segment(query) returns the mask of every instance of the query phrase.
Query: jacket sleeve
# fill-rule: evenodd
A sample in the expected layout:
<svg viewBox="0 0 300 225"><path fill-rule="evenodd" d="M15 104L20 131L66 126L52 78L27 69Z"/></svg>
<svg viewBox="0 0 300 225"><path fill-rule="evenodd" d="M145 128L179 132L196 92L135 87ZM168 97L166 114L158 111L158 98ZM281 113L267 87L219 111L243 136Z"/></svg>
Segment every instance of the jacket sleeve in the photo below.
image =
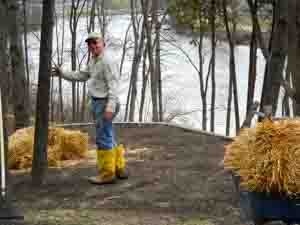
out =
<svg viewBox="0 0 300 225"><path fill-rule="evenodd" d="M118 101L118 96L117 94L119 85L118 81L117 72L117 64L111 62L106 60L106 61L104 64L105 69L104 70L104 75L107 87L108 93L108 101L106 107L106 111L109 112L113 112L116 110L116 106Z"/></svg>
<svg viewBox="0 0 300 225"><path fill-rule="evenodd" d="M88 80L90 78L90 74L88 70L88 68L82 69L84 70L74 71L66 71L60 68L61 76L64 79L70 81L83 81L81 82Z"/></svg>

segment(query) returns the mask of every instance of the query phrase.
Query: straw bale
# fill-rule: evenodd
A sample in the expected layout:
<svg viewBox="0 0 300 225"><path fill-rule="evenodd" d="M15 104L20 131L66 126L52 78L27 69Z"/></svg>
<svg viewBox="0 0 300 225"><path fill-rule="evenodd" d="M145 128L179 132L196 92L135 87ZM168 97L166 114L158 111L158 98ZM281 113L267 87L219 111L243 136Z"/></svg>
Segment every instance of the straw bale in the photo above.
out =
<svg viewBox="0 0 300 225"><path fill-rule="evenodd" d="M87 151L88 147L88 135L83 133L79 131L72 131L66 130L62 128L56 128L50 127L48 131L48 165L51 167L55 167L60 165L62 160L79 159L84 157ZM9 137L8 156L8 168L13 169L20 169L31 168L32 164L33 151L34 139L34 128L32 127L17 130L14 134Z"/></svg>
<svg viewBox="0 0 300 225"><path fill-rule="evenodd" d="M16 131L13 135L9 137L8 152L8 168L18 169L23 168L27 168L31 166L32 157L34 140L33 136L34 134L34 130L31 126L30 128L20 129Z"/></svg>
<svg viewBox="0 0 300 225"><path fill-rule="evenodd" d="M48 166L51 167L57 167L61 165L62 153L62 151L60 151L60 145L50 145L52 146L48 146Z"/></svg>
<svg viewBox="0 0 300 225"><path fill-rule="evenodd" d="M63 135L62 138L61 148L62 152L62 158L63 160L72 159L80 159L85 157L88 147L88 135L83 133L79 131L71 131L65 130Z"/></svg>
<svg viewBox="0 0 300 225"><path fill-rule="evenodd" d="M61 144L62 138L61 138L64 134L64 129L62 128L53 128L51 126L48 130L48 146L59 145Z"/></svg>
<svg viewBox="0 0 300 225"><path fill-rule="evenodd" d="M260 123L259 122L255 128L247 128L242 130L240 134L236 137L232 143L226 146L224 160L224 167L231 170L241 177L241 186L251 191L265 192L282 194L297 197L300 193L300 119L286 119L284 120L276 121L266 120Z"/></svg>

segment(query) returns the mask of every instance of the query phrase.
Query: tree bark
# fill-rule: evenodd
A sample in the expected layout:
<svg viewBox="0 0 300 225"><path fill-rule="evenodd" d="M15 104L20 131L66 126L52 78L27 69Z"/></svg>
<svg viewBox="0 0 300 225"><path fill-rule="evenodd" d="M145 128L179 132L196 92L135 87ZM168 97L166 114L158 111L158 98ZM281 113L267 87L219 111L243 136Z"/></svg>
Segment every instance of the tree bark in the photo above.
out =
<svg viewBox="0 0 300 225"><path fill-rule="evenodd" d="M289 117L291 116L290 103L289 105L290 98L287 92L288 91L285 91L284 96L282 102L282 117ZM288 82L289 86L291 84L291 80L290 65L288 62L287 65L285 72L285 76L286 74L285 78L286 82Z"/></svg>
<svg viewBox="0 0 300 225"><path fill-rule="evenodd" d="M213 132L214 132L215 128L215 111L216 91L216 83L215 79L216 55L216 2L215 0L211 0L211 15L210 19L211 27L211 89L212 87L211 95L210 124L210 131Z"/></svg>
<svg viewBox="0 0 300 225"><path fill-rule="evenodd" d="M75 0L72 0L71 11L70 15L70 19L69 23L71 34L71 70L74 71L76 70L76 44L77 34L76 36L77 30L77 11L79 3L79 0L77 0L77 3L75 3ZM75 122L76 120L76 82L74 81L72 81L71 89L72 91L72 122Z"/></svg>
<svg viewBox="0 0 300 225"><path fill-rule="evenodd" d="M137 18L137 14L135 13L136 3L134 0L131 0L131 19L133 28L134 44L134 53L132 67L131 74L132 80L131 85L130 105L129 116L129 121L134 121L135 110L137 93L137 85L138 73L142 55L144 46L145 34L145 20L143 20L141 32L139 36L139 24L137 23L138 19Z"/></svg>
<svg viewBox="0 0 300 225"><path fill-rule="evenodd" d="M223 1L224 21L226 29L227 36L229 44L230 52L230 60L229 64L230 70L230 82L232 82L232 88L234 101L235 111L236 132L237 135L239 132L240 127L239 110L238 98L237 87L236 68L235 67L235 52L234 54L235 44L234 36L235 30L235 26L233 23L233 30L231 33L229 26L228 16L227 9L227 0L223 0ZM230 96L231 92L229 92Z"/></svg>
<svg viewBox="0 0 300 225"><path fill-rule="evenodd" d="M30 103L30 97L31 99L30 92L30 74L29 70L28 53L28 42L27 35L28 31L27 16L27 7L26 0L22 0L23 8L23 24L24 29L23 32L24 44L25 56L24 54L25 59L25 63L27 79L27 83L28 97L29 98L28 100Z"/></svg>
<svg viewBox="0 0 300 225"><path fill-rule="evenodd" d="M250 45L249 65L248 85L247 102L247 106L246 115L248 115L250 113L251 107L253 104L255 88L256 76L257 70L256 72L257 60L257 31L258 33L257 24L253 22L252 23L252 31ZM254 5L254 9L253 9L256 13L257 9L257 1L255 0Z"/></svg>
<svg viewBox="0 0 300 225"><path fill-rule="evenodd" d="M128 120L129 110L129 106L131 94L132 84L132 75L130 78L128 93L127 97L125 110L124 121L127 121Z"/></svg>
<svg viewBox="0 0 300 225"><path fill-rule="evenodd" d="M157 77L155 71L155 67L153 54L152 39L152 27L149 20L148 21L149 2L144 0L141 0L142 9L144 16L146 24L145 23L147 42L148 55L149 63L150 75L151 89L152 109L152 121L157 122L159 121L158 104L157 91L158 89L157 84L158 86Z"/></svg>
<svg viewBox="0 0 300 225"><path fill-rule="evenodd" d="M90 19L88 27L88 33L91 33L89 32L94 31L95 27L95 22L96 6L97 0L93 0L92 3L90 14Z"/></svg>
<svg viewBox="0 0 300 225"><path fill-rule="evenodd" d="M8 141L8 117L9 97L9 86L7 85L10 81L9 80L9 71L8 69L9 65L8 44L8 27L6 23L7 13L7 2L5 1L0 1L0 27L1 25L0 34L0 74L1 78L0 81L0 85L2 97L3 121L4 135L5 159L7 159ZM7 166L7 162L6 165L6 174L8 174Z"/></svg>
<svg viewBox="0 0 300 225"><path fill-rule="evenodd" d="M50 78L50 101L49 99L50 103L50 121L53 122L54 120L54 109L55 111L54 107L55 109L54 93L55 91L54 86L54 82L53 78Z"/></svg>
<svg viewBox="0 0 300 225"><path fill-rule="evenodd" d="M63 78L59 77L59 113L60 117L59 117L61 122L63 122L65 119L64 113L63 98L62 83L62 79ZM61 49L58 59L58 64L60 67L63 63L64 49L64 33L66 32L62 32L61 43ZM62 17L62 30L64 30L65 26L65 16L66 0L63 0ZM58 36L57 38L57 43L58 41ZM59 49L56 50L59 52Z"/></svg>
<svg viewBox="0 0 300 225"><path fill-rule="evenodd" d="M123 68L126 54L127 51L128 37L130 29L130 28L132 24L130 23L127 28L125 35L124 40L122 51L122 55L120 65L119 75L121 79L121 77L123 72Z"/></svg>
<svg viewBox="0 0 300 225"><path fill-rule="evenodd" d="M105 0L100 0L102 1L97 1L98 20L99 22L101 33L104 38L106 37L107 20L107 16L105 12Z"/></svg>
<svg viewBox="0 0 300 225"><path fill-rule="evenodd" d="M283 72L285 61L287 55L288 39L288 1L278 1L275 6L275 20L274 35L272 39L272 45L269 62L266 66L269 68L267 70L266 89L262 91L265 92L265 99L263 100L264 104L265 113L268 115L275 115L277 109L278 101L280 86L282 82L283 78Z"/></svg>
<svg viewBox="0 0 300 225"><path fill-rule="evenodd" d="M230 74L229 83L228 94L227 105L226 122L226 136L229 136L230 135L231 121L231 115L232 99L232 88L233 90L232 86L233 86L231 75Z"/></svg>
<svg viewBox="0 0 300 225"><path fill-rule="evenodd" d="M199 68L198 75L199 76L200 86L200 92L202 104L202 129L206 131L207 129L207 101L206 96L207 94L205 90L206 88L204 83L203 70L203 41L204 37L203 32L200 31L200 35L199 39L198 48ZM200 19L201 21L201 16Z"/></svg>
<svg viewBox="0 0 300 225"><path fill-rule="evenodd" d="M270 78L267 76L269 67L268 66L270 59L269 53L267 58L265 58L266 62L266 64L264 74L263 86L261 95L260 108L260 112L265 112L263 111L269 110L271 115L272 109L270 108L271 109L266 109L266 107L264 107L265 103L265 99L266 91L264 90L268 90L269 87L270 89ZM275 20L275 4L273 1L272 8L272 15L273 13L272 20L272 28L270 33L270 37L268 45L268 51L270 54L272 47L274 34ZM263 118L259 118L259 122L261 119Z"/></svg>
<svg viewBox="0 0 300 225"><path fill-rule="evenodd" d="M153 3L153 13L152 11L153 19L152 18L155 31L155 39L154 43L155 51L155 72L157 79L157 89L158 101L158 105L159 121L163 121L163 104L162 99L163 95L162 90L162 83L161 64L161 26L162 20L160 23L159 18L159 0L155 0Z"/></svg>
<svg viewBox="0 0 300 225"><path fill-rule="evenodd" d="M162 88L161 77L161 73L160 46L160 28L158 10L159 12L159 0L155 0L153 1L152 2L152 26L154 27L155 37L153 44L153 49L155 50L154 67L154 73L153 82L151 86L153 86L153 95L155 91L156 98L152 105L158 108L154 110L158 113L152 118L158 118L153 121L161 121L163 120L162 97Z"/></svg>
<svg viewBox="0 0 300 225"><path fill-rule="evenodd" d="M295 116L299 116L300 114L300 59L300 15L299 17L300 4L298 0L289 0L288 2L289 6L289 10L288 25L289 26L288 33L288 67L291 73L293 84L294 90L295 88L294 105L294 112Z"/></svg>
<svg viewBox="0 0 300 225"><path fill-rule="evenodd" d="M269 52L268 48L267 48L264 40L263 39L262 33L259 22L257 12L257 6L258 0L247 0L248 6L249 6L252 20L253 26L256 27L256 35L257 41L259 45L263 55L266 60L269 56Z"/></svg>
<svg viewBox="0 0 300 225"><path fill-rule="evenodd" d="M20 19L19 16L20 8L17 0L12 0L8 2L8 11L10 23L9 35L10 41L10 45L11 63L13 79L13 91L14 105L14 109L16 128L17 129L29 126L30 122L30 115L29 92L27 88L28 84L26 78L25 64L24 57L22 36Z"/></svg>
<svg viewBox="0 0 300 225"><path fill-rule="evenodd" d="M149 70L147 68L147 55L148 49L146 48L148 47L144 48L143 57L143 61L142 74L143 78L141 92L141 97L139 113L139 122L142 122L143 120L144 104L145 106L146 91L148 80L149 74Z"/></svg>
<svg viewBox="0 0 300 225"><path fill-rule="evenodd" d="M34 149L32 169L32 178L33 184L40 185L42 184L46 173L48 163L47 162L47 152L48 134L49 112L49 101L50 79L51 68L52 46L53 33L54 17L54 12L55 0L43 0L43 12L41 29L40 54L39 74L37 99L36 112L34 145Z"/></svg>
<svg viewBox="0 0 300 225"><path fill-rule="evenodd" d="M160 26L158 23L156 26L156 41L157 39L156 46L156 72L158 80L158 92L159 110L159 121L163 122L163 102L162 81L161 64L161 49L160 32Z"/></svg>
<svg viewBox="0 0 300 225"><path fill-rule="evenodd" d="M76 51L77 32L78 22L81 15L82 15L83 9L87 1L88 0L83 0L82 4L80 6L80 0L72 0L71 10L69 24L70 29L71 33L71 68L74 72L77 68L76 59L77 58ZM78 109L77 102L77 98L76 92L77 94L76 87L76 82L73 81L72 84L72 122L76 121Z"/></svg>

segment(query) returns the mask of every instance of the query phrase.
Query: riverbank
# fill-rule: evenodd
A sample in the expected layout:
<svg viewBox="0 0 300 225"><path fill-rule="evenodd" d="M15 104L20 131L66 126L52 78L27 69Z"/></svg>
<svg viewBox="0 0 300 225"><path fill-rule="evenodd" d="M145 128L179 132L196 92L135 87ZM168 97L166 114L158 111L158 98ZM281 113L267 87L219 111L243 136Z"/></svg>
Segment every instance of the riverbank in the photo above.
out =
<svg viewBox="0 0 300 225"><path fill-rule="evenodd" d="M250 45L252 32L247 30L238 30L237 32L236 30L235 37L236 45L241 46L248 46ZM191 37L195 37L199 36L199 33L194 33L189 29L185 27L177 27L169 26L171 27L167 29L174 29L178 35L193 38ZM227 34L226 31L220 30L221 31L216 31L216 37L217 41L224 42L228 42ZM266 31L264 31L263 33L262 31L262 36L265 43L269 43L268 42L270 36L270 32ZM211 32L204 32L204 36L209 39L211 38Z"/></svg>

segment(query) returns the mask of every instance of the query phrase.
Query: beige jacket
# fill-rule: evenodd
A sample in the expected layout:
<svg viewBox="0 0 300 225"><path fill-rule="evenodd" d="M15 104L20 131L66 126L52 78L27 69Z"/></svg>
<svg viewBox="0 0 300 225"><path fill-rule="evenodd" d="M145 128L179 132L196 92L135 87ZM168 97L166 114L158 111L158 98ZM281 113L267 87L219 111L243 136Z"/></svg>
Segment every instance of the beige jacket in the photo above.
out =
<svg viewBox="0 0 300 225"><path fill-rule="evenodd" d="M99 98L108 98L108 102L106 107L106 111L110 112L114 112L118 99L117 93L118 83L117 72L114 70L116 69L109 58L104 54L95 58L91 58L89 63L84 70L76 71L65 71L61 69L61 76L65 79L71 81L87 81L88 93L89 96Z"/></svg>

